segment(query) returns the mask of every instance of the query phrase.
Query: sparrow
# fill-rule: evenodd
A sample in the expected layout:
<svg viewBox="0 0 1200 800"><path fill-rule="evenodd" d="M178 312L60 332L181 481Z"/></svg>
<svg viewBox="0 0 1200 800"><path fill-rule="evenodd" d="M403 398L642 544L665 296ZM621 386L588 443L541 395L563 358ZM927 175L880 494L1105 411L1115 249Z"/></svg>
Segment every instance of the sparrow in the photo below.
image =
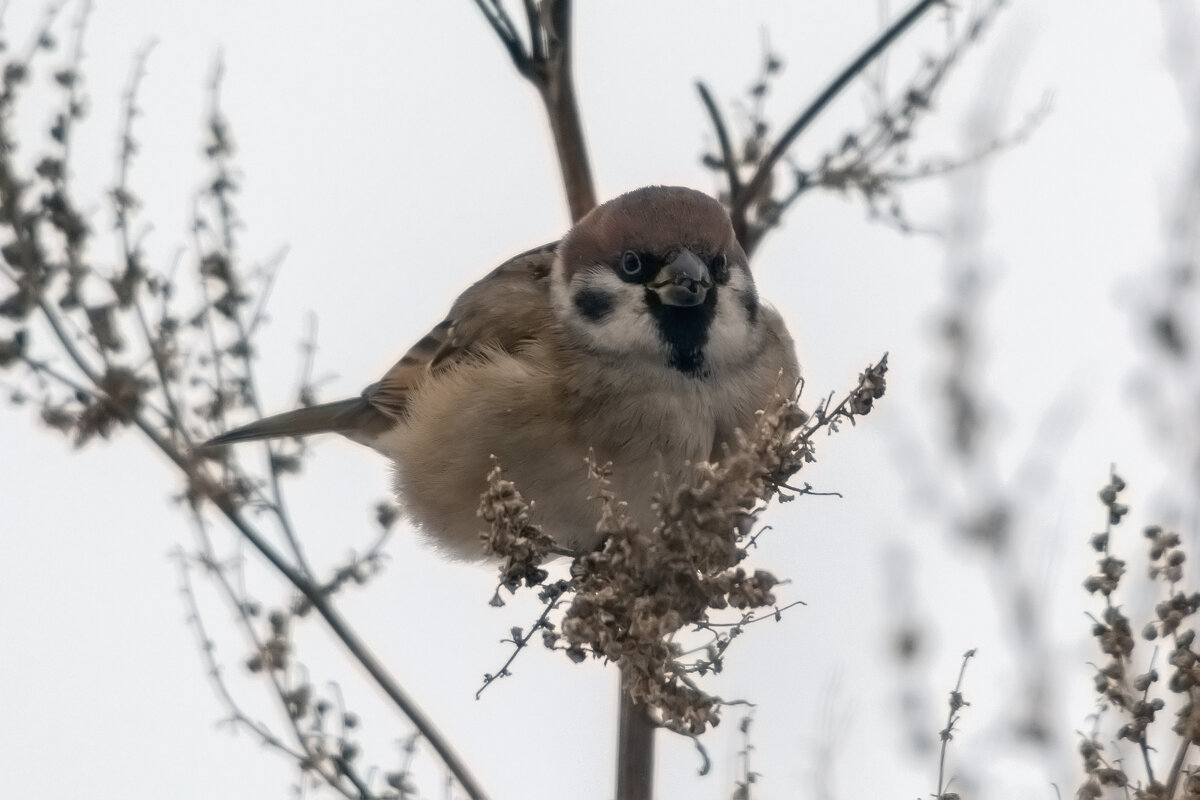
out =
<svg viewBox="0 0 1200 800"><path fill-rule="evenodd" d="M375 449L392 461L397 499L421 532L448 556L473 560L484 558L478 507L494 460L532 506L532 518L563 550L580 554L599 545L600 501L586 461L611 465L610 489L625 503L630 518L646 532L655 525L654 499L663 486L682 482L695 462L719 461L738 429L748 430L775 395L791 393L800 378L794 344L779 313L759 299L745 254L721 203L689 188L653 186L628 192L591 210L560 240L514 256L463 292L442 320L361 396L275 415L215 437L205 448L251 440L335 432Z"/></svg>

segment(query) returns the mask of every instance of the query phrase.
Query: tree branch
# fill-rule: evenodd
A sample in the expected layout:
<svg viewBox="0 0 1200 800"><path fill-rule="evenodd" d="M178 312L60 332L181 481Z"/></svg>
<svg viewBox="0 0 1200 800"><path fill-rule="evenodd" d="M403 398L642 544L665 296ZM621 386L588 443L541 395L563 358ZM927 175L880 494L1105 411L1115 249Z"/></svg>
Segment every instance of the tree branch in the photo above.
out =
<svg viewBox="0 0 1200 800"><path fill-rule="evenodd" d="M883 32L802 111L759 164L754 174L738 196L731 195L730 209L736 235L744 244L749 233L747 212L766 186L774 169L797 138L844 89L900 36L934 6L946 4L946 0L921 0Z"/></svg>
<svg viewBox="0 0 1200 800"><path fill-rule="evenodd" d="M543 102L554 141L567 201L572 220L576 221L597 205L594 184L575 92L572 68L571 0L545 0L537 7L532 0L523 0L529 27L531 50L527 51L517 35L511 19L497 0L474 0L510 55L518 72L535 86Z"/></svg>

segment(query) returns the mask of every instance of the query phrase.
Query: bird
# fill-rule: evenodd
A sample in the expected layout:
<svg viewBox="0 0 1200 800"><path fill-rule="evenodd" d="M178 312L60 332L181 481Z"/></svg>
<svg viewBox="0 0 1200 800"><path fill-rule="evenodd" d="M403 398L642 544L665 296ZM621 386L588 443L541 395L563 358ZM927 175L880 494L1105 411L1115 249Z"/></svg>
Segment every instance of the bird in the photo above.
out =
<svg viewBox="0 0 1200 800"><path fill-rule="evenodd" d="M423 536L450 559L481 561L485 558L478 507L494 463L532 505L531 516L565 553L584 553L599 546L600 499L587 462L609 465L610 487L632 521L648 533L656 523L655 496L663 487L684 481L694 463L719 460L737 434L755 425L756 413L795 388L801 375L794 344L780 313L759 298L746 256L723 205L703 192L678 186L648 186L624 193L588 212L558 241L515 255L468 288L454 302L448 314L360 396L274 415L209 439L207 449L244 441L335 432L378 451L392 461L396 499Z"/></svg>

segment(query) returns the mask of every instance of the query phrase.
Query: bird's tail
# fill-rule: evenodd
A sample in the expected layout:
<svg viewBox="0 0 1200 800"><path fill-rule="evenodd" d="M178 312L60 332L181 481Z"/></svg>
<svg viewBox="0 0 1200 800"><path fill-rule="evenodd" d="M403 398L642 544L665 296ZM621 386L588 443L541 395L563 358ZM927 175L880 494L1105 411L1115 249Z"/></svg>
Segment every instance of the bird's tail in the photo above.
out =
<svg viewBox="0 0 1200 800"><path fill-rule="evenodd" d="M227 432L211 439L202 445L204 449L248 441L285 437L296 437L325 432L340 433L358 441L364 442L387 427L384 415L360 396L340 401L298 409L265 418Z"/></svg>

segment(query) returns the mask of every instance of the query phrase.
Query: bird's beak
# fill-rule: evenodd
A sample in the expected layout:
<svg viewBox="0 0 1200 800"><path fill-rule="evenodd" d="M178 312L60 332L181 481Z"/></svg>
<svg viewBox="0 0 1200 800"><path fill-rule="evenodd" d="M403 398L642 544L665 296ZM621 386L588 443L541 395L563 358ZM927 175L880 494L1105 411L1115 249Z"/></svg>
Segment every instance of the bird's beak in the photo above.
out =
<svg viewBox="0 0 1200 800"><path fill-rule="evenodd" d="M684 247L670 262L663 266L649 288L655 292L664 305L680 307L689 307L699 305L704 302L708 291L713 285L708 268L697 256Z"/></svg>

